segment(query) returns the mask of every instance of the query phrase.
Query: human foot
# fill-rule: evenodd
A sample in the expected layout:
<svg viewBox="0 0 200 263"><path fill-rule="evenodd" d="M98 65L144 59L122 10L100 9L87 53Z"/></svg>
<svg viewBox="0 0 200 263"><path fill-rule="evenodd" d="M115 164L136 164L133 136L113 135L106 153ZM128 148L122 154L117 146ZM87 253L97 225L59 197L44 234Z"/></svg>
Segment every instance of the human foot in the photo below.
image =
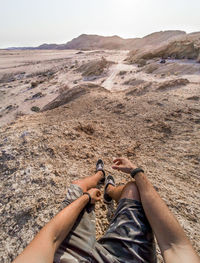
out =
<svg viewBox="0 0 200 263"><path fill-rule="evenodd" d="M105 203L110 204L112 202L112 198L108 195L107 190L108 186L110 185L115 186L115 181L113 177L114 176L108 175L105 180L104 197L103 195L104 201Z"/></svg>
<svg viewBox="0 0 200 263"><path fill-rule="evenodd" d="M96 172L101 171L103 174L103 178L98 182L100 183L104 183L105 179L104 163L101 159L99 159L96 164Z"/></svg>

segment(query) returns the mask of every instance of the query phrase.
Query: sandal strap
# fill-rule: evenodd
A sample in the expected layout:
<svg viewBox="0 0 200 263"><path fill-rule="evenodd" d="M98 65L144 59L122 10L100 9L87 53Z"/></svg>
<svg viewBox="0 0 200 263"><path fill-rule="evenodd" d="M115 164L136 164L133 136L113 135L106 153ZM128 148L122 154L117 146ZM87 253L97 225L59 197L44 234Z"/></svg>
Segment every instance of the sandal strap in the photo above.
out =
<svg viewBox="0 0 200 263"><path fill-rule="evenodd" d="M109 184L113 185L114 186L115 186L115 182L113 177L109 175L106 179L105 186L105 192Z"/></svg>

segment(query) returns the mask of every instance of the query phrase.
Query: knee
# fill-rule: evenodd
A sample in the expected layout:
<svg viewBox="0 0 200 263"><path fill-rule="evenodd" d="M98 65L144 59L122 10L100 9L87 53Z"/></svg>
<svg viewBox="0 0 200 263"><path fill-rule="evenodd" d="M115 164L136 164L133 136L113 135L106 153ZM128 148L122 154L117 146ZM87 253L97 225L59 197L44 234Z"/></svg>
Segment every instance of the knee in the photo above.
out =
<svg viewBox="0 0 200 263"><path fill-rule="evenodd" d="M76 185L81 186L81 181L79 180L75 180L70 183Z"/></svg>
<svg viewBox="0 0 200 263"><path fill-rule="evenodd" d="M87 189L82 181L83 180L75 180L71 182L71 183L80 187L83 191L84 192L88 191L87 190Z"/></svg>
<svg viewBox="0 0 200 263"><path fill-rule="evenodd" d="M79 180L75 180L70 183L72 184L78 184Z"/></svg>
<svg viewBox="0 0 200 263"><path fill-rule="evenodd" d="M137 186L135 182L128 182L125 186L121 195L121 199L124 198L132 199L134 200L141 201L139 192Z"/></svg>

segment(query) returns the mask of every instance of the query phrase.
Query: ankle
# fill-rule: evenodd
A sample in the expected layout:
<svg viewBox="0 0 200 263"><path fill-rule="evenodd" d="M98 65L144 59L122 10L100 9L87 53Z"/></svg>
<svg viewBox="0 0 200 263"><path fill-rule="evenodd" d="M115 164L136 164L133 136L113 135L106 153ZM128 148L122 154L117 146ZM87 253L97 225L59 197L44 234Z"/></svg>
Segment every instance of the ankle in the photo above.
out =
<svg viewBox="0 0 200 263"><path fill-rule="evenodd" d="M115 189L115 186L114 186L110 184L109 184L106 189L106 193L109 195L112 194Z"/></svg>
<svg viewBox="0 0 200 263"><path fill-rule="evenodd" d="M97 176L101 179L105 178L104 177L104 173L102 171L98 171L96 174L96 176Z"/></svg>

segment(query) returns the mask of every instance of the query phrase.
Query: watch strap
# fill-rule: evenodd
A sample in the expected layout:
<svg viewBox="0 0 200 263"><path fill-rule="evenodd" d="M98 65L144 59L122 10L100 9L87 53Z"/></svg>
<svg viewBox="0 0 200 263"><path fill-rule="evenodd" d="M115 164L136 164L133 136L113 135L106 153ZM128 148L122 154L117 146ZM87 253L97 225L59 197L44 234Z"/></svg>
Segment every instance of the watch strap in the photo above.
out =
<svg viewBox="0 0 200 263"><path fill-rule="evenodd" d="M87 205L89 206L91 203L91 199L92 201L91 196L88 192L83 192L83 196L85 194L89 196L89 200Z"/></svg>
<svg viewBox="0 0 200 263"><path fill-rule="evenodd" d="M131 177L134 178L137 173L142 172L144 173L144 170L140 168L137 168L131 171Z"/></svg>

